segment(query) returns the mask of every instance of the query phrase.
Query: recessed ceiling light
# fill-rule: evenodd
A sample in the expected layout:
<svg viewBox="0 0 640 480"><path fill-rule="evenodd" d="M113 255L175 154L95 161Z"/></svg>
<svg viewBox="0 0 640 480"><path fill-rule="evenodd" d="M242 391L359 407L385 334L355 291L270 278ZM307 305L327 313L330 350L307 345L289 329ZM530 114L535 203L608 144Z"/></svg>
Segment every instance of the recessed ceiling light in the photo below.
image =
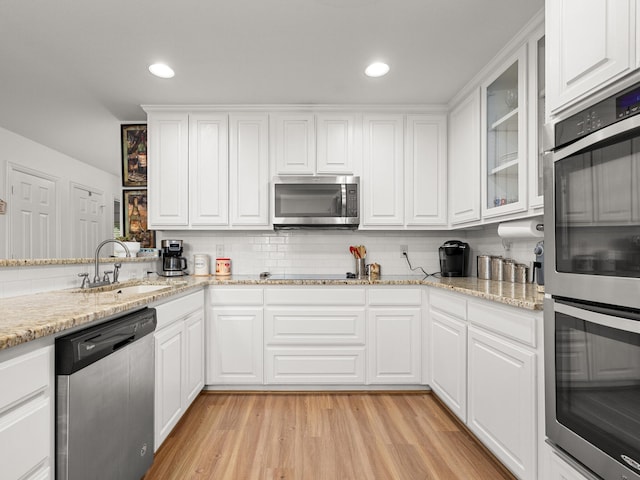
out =
<svg viewBox="0 0 640 480"><path fill-rule="evenodd" d="M154 75L161 78L170 78L174 77L175 73L172 68L165 64L160 63L156 63L149 66L149 71Z"/></svg>
<svg viewBox="0 0 640 480"><path fill-rule="evenodd" d="M388 73L390 68L387 64L381 62L377 62L369 65L365 70L365 74L370 77L379 77L384 75Z"/></svg>

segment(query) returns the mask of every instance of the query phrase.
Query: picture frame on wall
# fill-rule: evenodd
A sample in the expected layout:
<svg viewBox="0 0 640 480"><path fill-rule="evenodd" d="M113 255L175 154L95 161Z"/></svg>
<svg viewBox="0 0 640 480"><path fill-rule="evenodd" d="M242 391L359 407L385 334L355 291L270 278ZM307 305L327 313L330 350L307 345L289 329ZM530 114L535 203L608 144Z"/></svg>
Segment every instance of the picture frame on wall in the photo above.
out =
<svg viewBox="0 0 640 480"><path fill-rule="evenodd" d="M147 187L147 124L123 124L121 127L122 169L122 182L124 187Z"/></svg>
<svg viewBox="0 0 640 480"><path fill-rule="evenodd" d="M148 229L147 190L143 189L140 190L123 190L123 211L124 215L123 222L124 236L132 241L139 241L141 244L141 248L155 248L155 231Z"/></svg>

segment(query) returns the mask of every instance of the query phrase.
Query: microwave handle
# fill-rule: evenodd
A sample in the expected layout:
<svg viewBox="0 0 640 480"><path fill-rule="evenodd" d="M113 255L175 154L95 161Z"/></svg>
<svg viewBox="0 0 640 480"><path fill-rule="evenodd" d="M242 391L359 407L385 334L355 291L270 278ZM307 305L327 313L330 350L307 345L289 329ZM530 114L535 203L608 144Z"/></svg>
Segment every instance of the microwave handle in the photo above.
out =
<svg viewBox="0 0 640 480"><path fill-rule="evenodd" d="M347 185L343 184L341 186L341 199L342 197L341 206L341 217L344 218L347 216Z"/></svg>

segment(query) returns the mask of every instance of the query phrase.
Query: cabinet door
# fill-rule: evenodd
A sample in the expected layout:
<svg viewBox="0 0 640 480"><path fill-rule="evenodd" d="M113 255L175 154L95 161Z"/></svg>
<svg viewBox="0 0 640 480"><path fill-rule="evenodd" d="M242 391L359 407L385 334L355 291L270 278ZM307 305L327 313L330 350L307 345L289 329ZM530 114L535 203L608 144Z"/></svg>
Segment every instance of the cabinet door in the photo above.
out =
<svg viewBox="0 0 640 480"><path fill-rule="evenodd" d="M183 363L184 341L183 322L179 321L155 334L155 372L155 426L154 430L155 450L157 450L176 424L184 412L183 394L184 362Z"/></svg>
<svg viewBox="0 0 640 480"><path fill-rule="evenodd" d="M632 61L634 34L632 27L632 0L547 0L545 5L546 19L546 35L549 71L547 73L548 110L550 114L556 113L598 88L602 88L629 71L633 66Z"/></svg>
<svg viewBox="0 0 640 480"><path fill-rule="evenodd" d="M317 125L317 156L316 173L321 174L353 174L355 170L356 156L355 128L356 114L319 113L316 117Z"/></svg>
<svg viewBox="0 0 640 480"><path fill-rule="evenodd" d="M408 115L407 120L407 125L405 155L405 221L408 226L446 225L447 221L446 202L447 195L446 156L446 145L447 139L445 115Z"/></svg>
<svg viewBox="0 0 640 480"><path fill-rule="evenodd" d="M369 310L368 323L369 328L368 343L368 384L419 384L421 380L421 340L420 325L421 317L419 308L373 308Z"/></svg>
<svg viewBox="0 0 640 480"><path fill-rule="evenodd" d="M271 141L272 153L275 160L275 171L279 174L292 174L296 175L307 174L314 174L316 161L314 114L294 113L278 113L270 115Z"/></svg>
<svg viewBox="0 0 640 480"><path fill-rule="evenodd" d="M519 478L533 480L537 478L537 455L536 372L536 354L474 327L469 327L468 366L468 416L467 425L490 450Z"/></svg>
<svg viewBox="0 0 640 480"><path fill-rule="evenodd" d="M393 226L402 227L404 222L403 154L404 120L402 115L365 115L363 120L364 142L364 148L362 194L364 213L362 220L362 227Z"/></svg>
<svg viewBox="0 0 640 480"><path fill-rule="evenodd" d="M268 196L269 192L268 137L268 116L264 114L231 114L230 119L230 191L231 225L235 226L263 228L269 225L269 211Z"/></svg>
<svg viewBox="0 0 640 480"><path fill-rule="evenodd" d="M185 411L198 395L204 386L204 366L205 358L204 343L205 339L204 334L204 313L202 309L188 316L184 321L185 359L185 373L184 378L185 382L184 391Z"/></svg>
<svg viewBox="0 0 640 480"><path fill-rule="evenodd" d="M188 115L184 113L165 113L153 112L148 115L148 209L149 228L187 227L189 220L188 133Z"/></svg>
<svg viewBox="0 0 640 480"><path fill-rule="evenodd" d="M482 85L481 123L482 127L481 167L482 171L482 217L490 217L522 211L527 208L527 135L526 44Z"/></svg>
<svg viewBox="0 0 640 480"><path fill-rule="evenodd" d="M467 414L466 396L467 374L467 327L466 323L452 318L435 311L430 310L430 328L431 332L429 347L431 370L431 379L430 386L442 401L464 422L466 422Z"/></svg>
<svg viewBox="0 0 640 480"><path fill-rule="evenodd" d="M213 307L208 333L209 363L207 371L207 384L263 384L263 313L262 308Z"/></svg>
<svg viewBox="0 0 640 480"><path fill-rule="evenodd" d="M215 226L228 224L228 187L229 183L228 160L228 118L226 114L212 114L192 114L189 118L189 170L190 222L192 226Z"/></svg>
<svg viewBox="0 0 640 480"><path fill-rule="evenodd" d="M49 346L0 362L0 443L0 463L2 467L2 479L53 478L54 431L55 415L53 402L54 358L54 346Z"/></svg>
<svg viewBox="0 0 640 480"><path fill-rule="evenodd" d="M449 114L448 196L448 203L449 221L453 225L481 220L480 219L480 93L479 89L474 91L452 110Z"/></svg>

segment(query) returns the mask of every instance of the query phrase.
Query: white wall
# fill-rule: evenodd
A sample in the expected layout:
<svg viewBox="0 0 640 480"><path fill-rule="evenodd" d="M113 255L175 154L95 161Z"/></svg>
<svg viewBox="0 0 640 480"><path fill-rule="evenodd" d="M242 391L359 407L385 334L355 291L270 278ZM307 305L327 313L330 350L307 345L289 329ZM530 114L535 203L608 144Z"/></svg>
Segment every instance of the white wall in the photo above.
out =
<svg viewBox="0 0 640 480"><path fill-rule="evenodd" d="M110 221L113 217L113 198L121 198L120 178L63 154L4 129L0 128L0 198L8 203L9 211L11 199L8 190L8 173L10 163L41 172L58 178L57 184L58 204L60 209L58 217L60 219L58 236L60 248L59 257L71 257L70 227L71 215L66 214L70 200L70 186L71 182L95 189L104 193L106 218ZM0 258L8 258L8 239L9 215L0 215ZM114 138L114 142L119 142L120 138ZM114 158L114 162L120 162L119 158ZM88 151L87 156L92 154Z"/></svg>

